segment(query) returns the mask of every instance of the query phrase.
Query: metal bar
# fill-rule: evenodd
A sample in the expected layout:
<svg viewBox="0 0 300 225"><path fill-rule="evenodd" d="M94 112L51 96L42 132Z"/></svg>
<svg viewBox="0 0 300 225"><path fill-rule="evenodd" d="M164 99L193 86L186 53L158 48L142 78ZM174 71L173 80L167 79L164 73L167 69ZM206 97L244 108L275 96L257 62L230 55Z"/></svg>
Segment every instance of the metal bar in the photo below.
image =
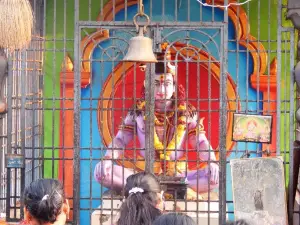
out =
<svg viewBox="0 0 300 225"><path fill-rule="evenodd" d="M288 202L289 203L288 208L288 212L289 224L293 224L294 207L294 203L295 199L292 198L294 198L293 191L294 182L298 182L294 180L294 150L293 152L294 146L294 141L295 135L294 131L295 125L294 112L294 108L295 100L294 102L295 91L294 86L295 88L294 73L294 61L295 57L294 55L294 51L291 51L290 56L290 91L289 95L290 101L289 106L290 104L289 113L289 147L291 150L289 154L289 174L288 199L289 197ZM295 36L294 29L289 29L290 37L290 43L291 41L290 48L293 49L294 47L294 38Z"/></svg>
<svg viewBox="0 0 300 225"><path fill-rule="evenodd" d="M25 135L25 130L26 126L25 121L25 103L26 105L25 96L26 96L25 93L26 92L25 88L26 86L25 85L21 85L21 93L22 97L21 102L21 126L21 153L23 156L24 158L25 154L25 146L26 142ZM21 84L26 84L26 73L24 69L26 68L26 52L22 50L21 55L22 60L21 67ZM22 168L21 171L21 191L22 193L25 187L25 168ZM21 218L25 217L24 216L23 207L23 203L21 203ZM17 179L17 178L18 177L14 178Z"/></svg>
<svg viewBox="0 0 300 225"><path fill-rule="evenodd" d="M41 106L41 132L41 149L43 149L43 151L40 151L40 153L42 157L41 161L42 161L41 169L42 177L44 177L44 155L45 157L44 150L44 145L45 121L45 100L43 100ZM43 35L45 38L46 34L46 12L47 0L43 0L45 1L41 1L41 7L43 10ZM41 86L39 86L39 89L43 90L45 85L44 76L39 76ZM43 54L43 61L45 61L45 54ZM45 67L43 67L43 74L45 74ZM45 46L45 39L43 42L43 46ZM44 98L44 96L42 96L40 97Z"/></svg>
<svg viewBox="0 0 300 225"><path fill-rule="evenodd" d="M226 220L226 160L226 132L223 132L226 130L227 116L227 62L228 64L227 57L227 53L228 45L227 41L228 37L228 27L224 26L221 33L221 42L224 46L223 51L220 51L221 55L220 56L222 64L221 66L220 87L220 105L219 128L219 137L220 165L219 188L219 207L220 211L219 216L219 224L224 224ZM224 22L228 24L228 13L226 9L224 12ZM223 3L227 5L227 0Z"/></svg>
<svg viewBox="0 0 300 225"><path fill-rule="evenodd" d="M12 67L12 59L10 56L8 59L8 69L7 88L7 105L9 106L7 109L7 153L12 153L12 134L11 136L12 128L12 109L10 106L12 105L13 85L13 73L11 69ZM11 181L10 183L11 175L11 169L6 169L6 175L7 173L6 180L6 212L7 218L9 221L10 217L10 189Z"/></svg>
<svg viewBox="0 0 300 225"><path fill-rule="evenodd" d="M6 189L6 220L9 221L10 221L10 211L11 207L10 202L10 190L11 182L10 183L11 176L11 169L7 168L6 171L7 177L6 186L7 184Z"/></svg>
<svg viewBox="0 0 300 225"><path fill-rule="evenodd" d="M145 115L146 119L145 123L145 132L149 135L146 135L145 140L145 164L146 162L145 170L148 172L153 172L154 154L154 150L153 152L154 146L154 114L154 87L154 82L155 78L153 72L154 74L154 66L155 65L151 64L147 66L145 77L145 92L146 108Z"/></svg>
<svg viewBox="0 0 300 225"><path fill-rule="evenodd" d="M66 96L66 86L65 82L63 82L62 87L61 89L61 82L60 85L60 91L63 97L62 106L62 119L61 124L63 133L61 136L62 138L61 143L62 141L62 146L65 146L65 136L66 126L65 122L66 114L65 106L66 102L65 98ZM66 37L67 29L66 22L67 24L67 1L64 1L64 5L63 8L64 12L64 16L63 21L64 21L63 26L63 31L64 37ZM65 60L67 55L66 50L66 41L64 38L63 45L63 50L64 48L63 57L64 55L63 59ZM65 187L65 181L66 177L65 170L64 167L61 172L62 172L62 181ZM65 150L60 150L58 151L62 151L62 160L62 164L65 165ZM65 81L66 79L66 73L63 73L63 80ZM91 2L89 0L89 11ZM90 15L90 10L89 12L89 17ZM66 196L69 197L71 196Z"/></svg>
<svg viewBox="0 0 300 225"><path fill-rule="evenodd" d="M220 28L224 26L224 23L222 22L176 22L162 21L158 23L156 22L152 22L147 26L150 27L157 27L157 24L158 25L165 28L173 28L176 26L183 28L187 28L194 27L198 29L201 27L207 29L213 29ZM132 27L134 30L134 26L131 22L123 21L125 22L119 21L110 22L106 21L78 21L78 24L80 28L99 28L100 25L103 29L103 26L107 27L104 29L116 29L120 28L123 29L127 27ZM147 24L144 22L140 22L138 23L142 26Z"/></svg>
<svg viewBox="0 0 300 225"><path fill-rule="evenodd" d="M281 111L281 64L282 59L281 58L281 52L282 48L281 46L281 42L282 36L281 38L282 32L282 16L281 12L282 0L278 0L278 6L277 11L278 9L277 18L277 59L279 63L277 65L277 87L280 87L278 88L277 89L277 112ZM280 155L281 148L280 143L281 124L280 120L281 118L281 114L279 113L278 113L276 115L277 126L276 139L276 154L279 155Z"/></svg>
<svg viewBox="0 0 300 225"><path fill-rule="evenodd" d="M80 110L81 92L81 88L80 81L81 83L80 62L80 35L81 31L78 24L79 18L79 0L75 0L74 13L75 28L74 31L74 89L74 162L73 166L74 170L74 174L73 183L74 187L73 192L73 221L75 225L80 225L80 216L79 218L80 210Z"/></svg>

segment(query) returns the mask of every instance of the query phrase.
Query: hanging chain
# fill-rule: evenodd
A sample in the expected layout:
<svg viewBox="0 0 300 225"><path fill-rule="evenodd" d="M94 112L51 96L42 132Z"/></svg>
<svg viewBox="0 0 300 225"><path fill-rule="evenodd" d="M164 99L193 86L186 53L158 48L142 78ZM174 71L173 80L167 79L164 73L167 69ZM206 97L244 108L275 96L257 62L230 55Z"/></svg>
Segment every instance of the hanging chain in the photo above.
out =
<svg viewBox="0 0 300 225"><path fill-rule="evenodd" d="M139 13L138 13L140 16L144 16L145 15L144 10L143 0L140 0L139 3Z"/></svg>
<svg viewBox="0 0 300 225"><path fill-rule="evenodd" d="M147 32L147 27L150 23L150 19L148 15L146 13L145 15L144 9L143 0L139 0L139 4L138 13L134 16L133 21L134 25L136 26L136 30L139 35L143 35L142 34ZM143 28L140 28L139 24L137 22L137 17L146 17L146 26L145 24Z"/></svg>

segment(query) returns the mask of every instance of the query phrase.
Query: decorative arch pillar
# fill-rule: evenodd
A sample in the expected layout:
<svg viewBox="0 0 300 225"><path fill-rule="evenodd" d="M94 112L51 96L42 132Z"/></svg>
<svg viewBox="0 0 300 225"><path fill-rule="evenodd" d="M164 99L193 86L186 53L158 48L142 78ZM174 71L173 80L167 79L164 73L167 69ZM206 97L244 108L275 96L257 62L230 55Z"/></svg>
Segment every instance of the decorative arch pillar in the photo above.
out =
<svg viewBox="0 0 300 225"><path fill-rule="evenodd" d="M60 127L59 144L60 148L59 153L59 165L58 178L63 181L66 197L71 199L73 196L73 171L74 163L73 165L74 149L74 81L74 66L71 58L67 55L62 65L60 75L60 121ZM80 45L82 54L81 73L81 79L80 84L81 88L86 88L90 84L91 70L91 64L89 61L91 57L95 45L94 40L98 43L108 38L110 33L106 30L102 30L101 32L97 32L92 35L88 37L83 38ZM71 208L72 206L72 202L70 202Z"/></svg>

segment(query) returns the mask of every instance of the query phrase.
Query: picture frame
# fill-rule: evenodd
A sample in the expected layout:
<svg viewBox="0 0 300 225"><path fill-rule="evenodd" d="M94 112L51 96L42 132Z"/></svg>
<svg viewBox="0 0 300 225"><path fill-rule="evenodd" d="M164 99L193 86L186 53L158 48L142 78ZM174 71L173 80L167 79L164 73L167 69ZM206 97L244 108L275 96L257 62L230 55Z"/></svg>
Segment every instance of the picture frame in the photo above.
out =
<svg viewBox="0 0 300 225"><path fill-rule="evenodd" d="M6 168L25 168L24 156L20 154L6 154L5 157L5 162Z"/></svg>
<svg viewBox="0 0 300 225"><path fill-rule="evenodd" d="M250 142L270 144L272 140L272 121L273 119L271 115L244 114L242 113L234 113L233 117L232 134L232 141L239 142Z"/></svg>

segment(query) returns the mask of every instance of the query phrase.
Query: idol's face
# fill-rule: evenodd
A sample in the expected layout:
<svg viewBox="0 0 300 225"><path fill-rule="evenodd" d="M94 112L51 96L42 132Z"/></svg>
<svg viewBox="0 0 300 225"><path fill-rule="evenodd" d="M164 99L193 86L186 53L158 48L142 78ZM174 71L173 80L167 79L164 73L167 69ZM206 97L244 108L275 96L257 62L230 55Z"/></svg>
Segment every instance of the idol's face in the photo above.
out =
<svg viewBox="0 0 300 225"><path fill-rule="evenodd" d="M166 74L156 74L155 79L155 91L154 89L155 98L156 102L164 102L171 99L173 94L175 90L174 82L172 74L168 73Z"/></svg>

